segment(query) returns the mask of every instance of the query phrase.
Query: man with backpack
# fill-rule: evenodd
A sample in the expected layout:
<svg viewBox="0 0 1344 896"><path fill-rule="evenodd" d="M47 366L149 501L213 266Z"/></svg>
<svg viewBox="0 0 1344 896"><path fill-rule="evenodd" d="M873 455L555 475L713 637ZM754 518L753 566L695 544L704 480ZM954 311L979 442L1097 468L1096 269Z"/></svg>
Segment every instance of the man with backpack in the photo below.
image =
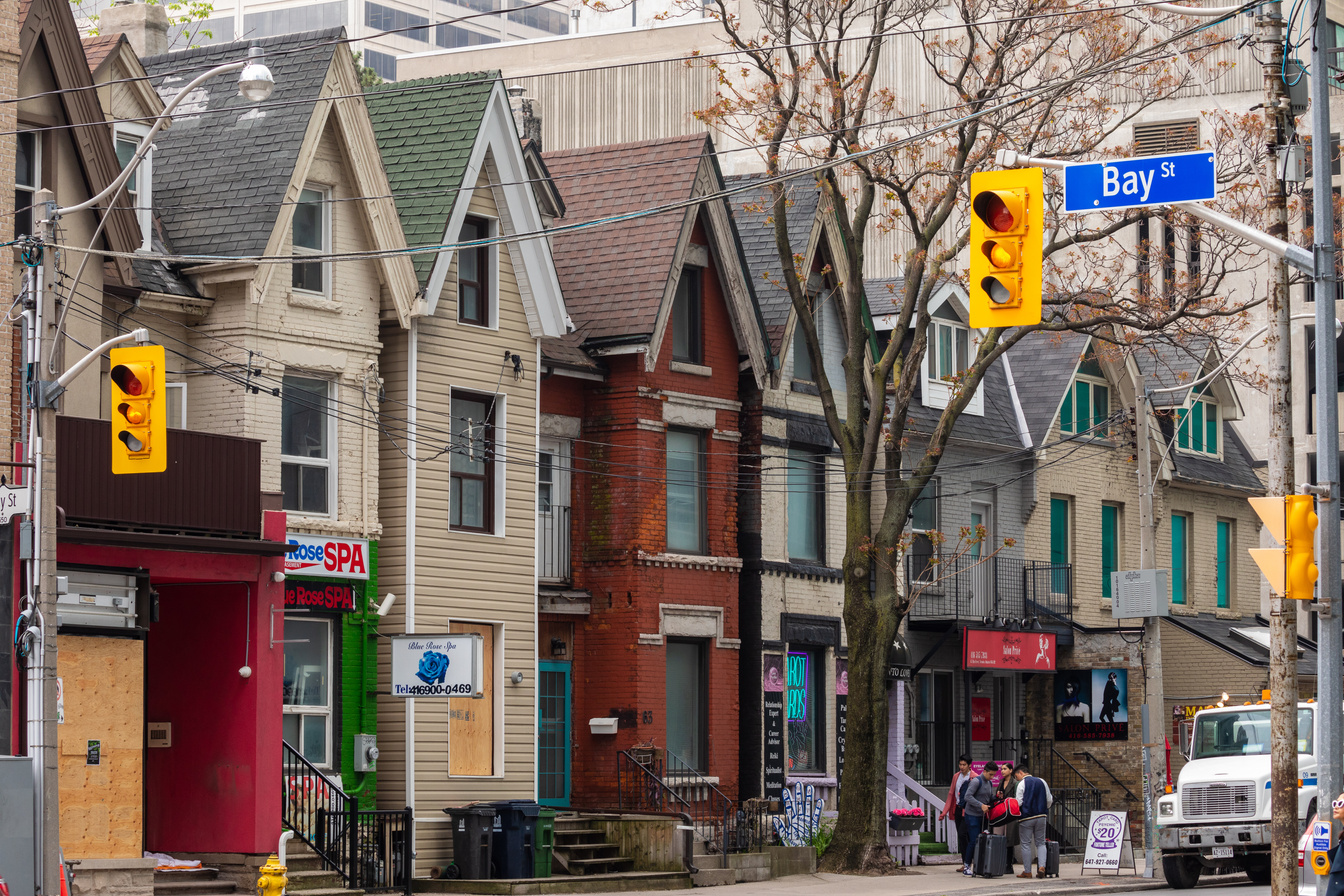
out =
<svg viewBox="0 0 1344 896"><path fill-rule="evenodd" d="M968 849L964 856L966 867L963 873L968 876L974 876L975 845L981 832L985 829L985 816L989 806L994 802L995 786L992 779L998 768L997 763L991 760L983 768L982 774L971 779L966 790L964 803L967 831L967 843Z"/></svg>
<svg viewBox="0 0 1344 896"><path fill-rule="evenodd" d="M1034 852L1038 862L1037 878L1045 879L1047 873L1048 857L1046 841L1046 825L1048 812L1053 802L1053 797L1045 781L1030 774L1026 764L1019 762L1014 772L1017 783L1016 796L1021 812L1018 823L1023 871L1016 876L1020 878L1032 878L1031 870Z"/></svg>

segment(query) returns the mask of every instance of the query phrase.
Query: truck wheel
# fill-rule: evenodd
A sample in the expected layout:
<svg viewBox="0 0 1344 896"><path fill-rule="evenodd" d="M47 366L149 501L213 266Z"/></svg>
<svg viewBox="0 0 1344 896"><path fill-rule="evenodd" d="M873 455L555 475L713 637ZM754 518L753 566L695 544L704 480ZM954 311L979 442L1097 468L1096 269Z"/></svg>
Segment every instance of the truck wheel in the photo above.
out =
<svg viewBox="0 0 1344 896"><path fill-rule="evenodd" d="M1245 871L1251 883L1258 885L1266 885L1270 883L1271 873L1271 866L1268 860L1255 860L1248 861L1245 867Z"/></svg>
<svg viewBox="0 0 1344 896"><path fill-rule="evenodd" d="M1163 870L1167 883L1174 889L1189 889L1195 886L1201 873L1202 867L1197 857L1181 856L1163 856Z"/></svg>

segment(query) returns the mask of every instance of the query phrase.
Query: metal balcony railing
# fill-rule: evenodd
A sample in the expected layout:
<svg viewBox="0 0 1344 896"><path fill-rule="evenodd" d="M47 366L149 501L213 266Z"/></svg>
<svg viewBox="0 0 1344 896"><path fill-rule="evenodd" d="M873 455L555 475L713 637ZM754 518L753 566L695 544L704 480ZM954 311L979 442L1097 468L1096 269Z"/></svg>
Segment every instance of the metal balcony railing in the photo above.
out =
<svg viewBox="0 0 1344 896"><path fill-rule="evenodd" d="M551 504L538 513L537 574L542 581L567 582L572 581L571 552L571 507Z"/></svg>
<svg viewBox="0 0 1344 896"><path fill-rule="evenodd" d="M915 596L910 619L984 620L998 617L1012 619L1038 619L1042 622L1068 623L1072 618L1072 565L1033 561L996 555L982 560L966 555L939 559L936 554L912 552L906 556L906 585Z"/></svg>

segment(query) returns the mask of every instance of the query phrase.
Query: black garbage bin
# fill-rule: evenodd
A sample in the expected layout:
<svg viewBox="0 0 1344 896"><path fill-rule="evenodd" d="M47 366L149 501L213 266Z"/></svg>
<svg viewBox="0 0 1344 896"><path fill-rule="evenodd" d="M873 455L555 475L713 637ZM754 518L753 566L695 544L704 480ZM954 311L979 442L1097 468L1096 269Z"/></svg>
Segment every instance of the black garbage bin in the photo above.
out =
<svg viewBox="0 0 1344 896"><path fill-rule="evenodd" d="M490 803L495 813L492 830L494 871L493 877L501 879L515 879L532 878L534 874L534 857L535 827L541 807L533 800L504 800Z"/></svg>
<svg viewBox="0 0 1344 896"><path fill-rule="evenodd" d="M488 805L472 805L464 807L443 809L452 818L454 862L462 879L488 879L491 875L492 853L492 827L496 809Z"/></svg>

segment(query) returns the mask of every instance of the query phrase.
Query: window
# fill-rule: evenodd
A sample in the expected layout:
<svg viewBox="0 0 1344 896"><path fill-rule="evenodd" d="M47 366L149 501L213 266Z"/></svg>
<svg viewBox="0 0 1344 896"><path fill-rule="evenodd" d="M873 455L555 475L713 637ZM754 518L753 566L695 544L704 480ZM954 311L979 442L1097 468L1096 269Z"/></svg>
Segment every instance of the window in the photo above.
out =
<svg viewBox="0 0 1344 896"><path fill-rule="evenodd" d="M1316 349L1315 326L1306 326L1305 331L1306 353L1306 373L1308 384L1307 430L1309 434L1316 432L1316 366L1315 359ZM1344 396L1344 364L1337 367L1336 382L1336 392ZM1344 359L1344 335L1336 338L1336 359Z"/></svg>
<svg viewBox="0 0 1344 896"><path fill-rule="evenodd" d="M450 464L450 528L465 531L494 532L495 468L496 464L494 399L488 396L454 393L451 400L451 427L452 449Z"/></svg>
<svg viewBox="0 0 1344 896"><path fill-rule="evenodd" d="M793 366L793 380L799 382L815 382L816 379L811 357L801 325L795 323L792 352Z"/></svg>
<svg viewBox="0 0 1344 896"><path fill-rule="evenodd" d="M1189 538L1190 518L1184 514L1174 513L1171 517L1171 600L1173 604L1183 605L1187 603L1189 576Z"/></svg>
<svg viewBox="0 0 1344 896"><path fill-rule="evenodd" d="M939 511L938 490L939 480L931 478L912 505L910 523L913 536L911 547L911 573L915 582L931 582L936 577L934 568L938 557L937 539Z"/></svg>
<svg viewBox="0 0 1344 896"><path fill-rule="evenodd" d="M1099 438L1105 438L1109 433L1109 428L1105 425L1111 414L1108 383L1095 355L1084 355L1078 367L1074 379L1066 392L1059 414L1060 432L1065 433L1087 434Z"/></svg>
<svg viewBox="0 0 1344 896"><path fill-rule="evenodd" d="M929 378L945 381L950 381L968 368L969 330L964 327L938 321L934 321L929 325L928 348L928 362Z"/></svg>
<svg viewBox="0 0 1344 896"><path fill-rule="evenodd" d="M135 207L142 238L147 246L152 233L152 206L150 193L152 188L152 152L147 152L140 162L136 170L128 179L123 190L128 205ZM131 126L119 125L114 142L119 165L124 169L133 158L142 138L149 129L125 130Z"/></svg>
<svg viewBox="0 0 1344 896"><path fill-rule="evenodd" d="M401 31L407 39L425 42L429 41L429 28L416 26L428 26L428 21L426 17L379 4L370 2L365 4L365 24L375 31ZM287 30L303 30L297 28Z"/></svg>
<svg viewBox="0 0 1344 896"><path fill-rule="evenodd" d="M824 772L825 717L824 694L824 648L791 651L787 654L786 695L788 734L788 771L792 773L803 772Z"/></svg>
<svg viewBox="0 0 1344 896"><path fill-rule="evenodd" d="M363 63L385 81L391 82L397 80L397 57L369 49L363 51Z"/></svg>
<svg viewBox="0 0 1344 896"><path fill-rule="evenodd" d="M36 192L42 185L41 156L41 134L37 132L21 132L16 135L15 205L15 226L14 233L16 237L34 234L34 215L32 207Z"/></svg>
<svg viewBox="0 0 1344 896"><path fill-rule="evenodd" d="M1071 524L1072 510L1072 499L1065 497L1051 497L1050 502L1050 558L1052 566L1051 585L1052 592L1061 594L1069 592L1069 573L1072 556Z"/></svg>
<svg viewBox="0 0 1344 896"><path fill-rule="evenodd" d="M318 767L330 767L332 763L332 666L331 621L324 619L286 616L285 621L283 723L283 739Z"/></svg>
<svg viewBox="0 0 1344 896"><path fill-rule="evenodd" d="M303 188L295 207L293 222L293 252L294 256L325 255L330 253L329 192L318 188ZM327 285L326 261L300 262L296 260L292 265L292 288L304 291L325 293Z"/></svg>
<svg viewBox="0 0 1344 896"><path fill-rule="evenodd" d="M671 316L673 360L695 364L699 364L703 361L702 323L701 268L683 267L678 283Z"/></svg>
<svg viewBox="0 0 1344 896"><path fill-rule="evenodd" d="M973 364L977 337L971 331L963 319L958 308L951 301L944 301L932 310L927 332L926 347L922 364L922 402L927 407L937 409L945 408L957 390L959 377ZM980 416L984 414L983 398L984 388L977 388L966 405L965 413Z"/></svg>
<svg viewBox="0 0 1344 896"><path fill-rule="evenodd" d="M1120 520L1120 507L1112 504L1103 504L1101 509L1102 513L1101 527L1102 598L1112 598L1111 575L1118 570Z"/></svg>
<svg viewBox="0 0 1344 896"><path fill-rule="evenodd" d="M1218 456L1219 452L1219 439L1218 406L1212 399L1200 397L1194 400L1189 409L1177 409L1177 447L1182 450Z"/></svg>
<svg viewBox="0 0 1344 896"><path fill-rule="evenodd" d="M1233 521L1220 519L1216 523L1216 595L1218 608L1229 608L1231 589L1231 551L1233 539Z"/></svg>
<svg viewBox="0 0 1344 896"><path fill-rule="evenodd" d="M172 428L186 429L186 421L187 383L166 383L166 403L167 425Z"/></svg>
<svg viewBox="0 0 1344 896"><path fill-rule="evenodd" d="M788 550L790 560L823 561L823 553L825 474L826 455L791 449L788 458Z"/></svg>
<svg viewBox="0 0 1344 896"><path fill-rule="evenodd" d="M666 435L667 484L666 488L667 550L686 553L706 554L705 533L706 497L704 445L703 434L697 431L669 429Z"/></svg>
<svg viewBox="0 0 1344 896"><path fill-rule="evenodd" d="M667 643L666 666L666 693L667 750L692 769L703 771L706 767L707 751L707 707L708 699L706 657L706 641L669 639Z"/></svg>
<svg viewBox="0 0 1344 896"><path fill-rule="evenodd" d="M490 222L482 218L468 217L464 222L459 239L460 243L479 243L475 245L464 246L458 250L457 268L458 280L458 322L488 327L493 325L491 310L491 263L493 247L487 242L491 235Z"/></svg>
<svg viewBox="0 0 1344 896"><path fill-rule="evenodd" d="M334 417L330 412L332 383L322 380L286 375L282 380L281 458L282 490L284 494L284 510L312 515L328 515L331 511L331 487L334 482L332 452Z"/></svg>

